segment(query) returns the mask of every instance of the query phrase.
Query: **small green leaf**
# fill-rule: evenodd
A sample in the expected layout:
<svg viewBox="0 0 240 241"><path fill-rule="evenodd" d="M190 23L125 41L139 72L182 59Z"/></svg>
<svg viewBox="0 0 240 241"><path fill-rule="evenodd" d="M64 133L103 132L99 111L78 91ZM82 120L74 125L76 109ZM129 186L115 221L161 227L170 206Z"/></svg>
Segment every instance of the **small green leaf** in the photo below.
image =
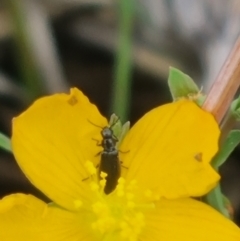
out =
<svg viewBox="0 0 240 241"><path fill-rule="evenodd" d="M234 130L230 131L226 139L223 143L219 151L213 159L212 162L212 166L217 170L227 159L240 142L240 130Z"/></svg>
<svg viewBox="0 0 240 241"><path fill-rule="evenodd" d="M6 136L1 133L0 134L0 148L4 149L10 152L12 152L11 144L11 140Z"/></svg>
<svg viewBox="0 0 240 241"><path fill-rule="evenodd" d="M122 124L120 119L117 115L113 113L110 118L109 125L113 131L114 134L117 138L118 140L121 133L122 128Z"/></svg>
<svg viewBox="0 0 240 241"><path fill-rule="evenodd" d="M233 116L234 117L236 121L240 121L240 96L232 102L230 107L230 111Z"/></svg>
<svg viewBox="0 0 240 241"><path fill-rule="evenodd" d="M119 135L119 140L117 144L117 147L119 147L123 140L130 128L130 123L128 120L122 127L120 137Z"/></svg>
<svg viewBox="0 0 240 241"><path fill-rule="evenodd" d="M191 77L185 74L176 68L170 67L170 70L168 79L168 83L173 100L176 100L183 97L188 98L191 96L199 95L199 94L201 91L192 79Z"/></svg>
<svg viewBox="0 0 240 241"><path fill-rule="evenodd" d="M204 202L208 204L221 213L225 216L225 217L230 218L230 215L227 207L226 200L225 196L222 194L220 185L218 184L215 188L208 193L203 199Z"/></svg>
<svg viewBox="0 0 240 241"><path fill-rule="evenodd" d="M118 147L119 147L128 131L129 131L130 127L130 123L129 121L122 125L122 123L117 115L113 113L110 118L109 125L113 131L114 135L117 137L118 141L116 145Z"/></svg>

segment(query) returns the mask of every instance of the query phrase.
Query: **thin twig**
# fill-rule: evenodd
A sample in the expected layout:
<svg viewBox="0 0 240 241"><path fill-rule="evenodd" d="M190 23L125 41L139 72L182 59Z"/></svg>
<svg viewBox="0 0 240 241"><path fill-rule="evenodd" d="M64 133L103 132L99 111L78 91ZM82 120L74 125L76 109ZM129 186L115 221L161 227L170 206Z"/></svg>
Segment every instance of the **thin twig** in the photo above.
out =
<svg viewBox="0 0 240 241"><path fill-rule="evenodd" d="M231 102L235 95L237 90L240 85L240 38L239 38L233 48L222 68L209 93L204 104L203 104L202 108L211 113L215 116L217 122L220 123L222 120L229 107Z"/></svg>

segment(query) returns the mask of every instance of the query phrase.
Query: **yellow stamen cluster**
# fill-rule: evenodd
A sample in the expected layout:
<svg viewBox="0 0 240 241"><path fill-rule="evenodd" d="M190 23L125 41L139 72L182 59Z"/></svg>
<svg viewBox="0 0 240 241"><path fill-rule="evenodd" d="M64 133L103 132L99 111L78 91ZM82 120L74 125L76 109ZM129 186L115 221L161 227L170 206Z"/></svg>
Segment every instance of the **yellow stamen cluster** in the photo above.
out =
<svg viewBox="0 0 240 241"><path fill-rule="evenodd" d="M95 175L97 171L92 162L88 161L86 161L85 166L90 175Z"/></svg>
<svg viewBox="0 0 240 241"><path fill-rule="evenodd" d="M101 180L99 182L100 185L102 190L103 190L106 184L106 180L107 174L103 172L100 173Z"/></svg>
<svg viewBox="0 0 240 241"><path fill-rule="evenodd" d="M107 173L100 173L101 181L96 182L94 176L90 184L91 190L95 193L96 197L96 202L91 205L91 209L94 214L92 225L91 225L93 229L101 235L102 235L104 240L122 240L137 241L139 235L142 231L145 225L145 217L144 212L150 209L154 208L154 203L147 201L150 198L147 198L140 192L136 181L134 180L130 182L126 183L126 180L122 177L119 178L117 187L111 194L107 195L103 191L106 183L106 179ZM93 168L89 166L91 166L88 162L89 170Z"/></svg>

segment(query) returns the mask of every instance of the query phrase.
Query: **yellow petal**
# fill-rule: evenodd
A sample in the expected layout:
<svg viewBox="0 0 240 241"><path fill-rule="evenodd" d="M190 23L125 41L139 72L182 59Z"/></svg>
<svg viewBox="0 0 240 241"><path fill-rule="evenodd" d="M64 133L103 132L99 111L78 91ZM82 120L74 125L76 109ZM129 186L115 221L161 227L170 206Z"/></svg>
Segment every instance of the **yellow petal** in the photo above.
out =
<svg viewBox="0 0 240 241"><path fill-rule="evenodd" d="M107 122L105 118L101 116L95 105L91 104L86 96L84 96L80 90L73 88L70 95L64 94L59 94L39 99L26 111L13 121L13 131L12 140L13 152L20 167L33 184L48 196L52 200L65 208L74 210L76 207L75 203L84 200L88 201L89 188L86 179L90 178L90 174L86 171L85 164L87 160L98 162L100 157L97 155L101 149L98 145L97 141L92 138L96 137L101 140L100 132L102 127L106 126Z"/></svg>
<svg viewBox="0 0 240 241"><path fill-rule="evenodd" d="M142 188L155 190L159 194L168 198L172 198L203 195L211 189L219 179L219 175L210 167L209 162L218 149L219 128L212 115L202 110L193 102L186 100L182 100L177 102L169 104L156 108L149 112L134 125L124 140L120 148L120 158L126 168L122 168L123 174L127 181L135 179Z"/></svg>
<svg viewBox="0 0 240 241"><path fill-rule="evenodd" d="M146 224L145 229L139 238L139 240L157 241L171 241L175 240L180 241L240 241L240 229L235 224L207 205L198 201L188 198L184 199L172 200L162 200L158 202L156 207L153 211L146 214Z"/></svg>
<svg viewBox="0 0 240 241"><path fill-rule="evenodd" d="M4 199L0 200L0 240L5 241L62 241L91 240L95 240L85 224L84 219L80 219L77 214L55 207L49 206L45 203L31 195L16 194L14 195L6 196Z"/></svg>

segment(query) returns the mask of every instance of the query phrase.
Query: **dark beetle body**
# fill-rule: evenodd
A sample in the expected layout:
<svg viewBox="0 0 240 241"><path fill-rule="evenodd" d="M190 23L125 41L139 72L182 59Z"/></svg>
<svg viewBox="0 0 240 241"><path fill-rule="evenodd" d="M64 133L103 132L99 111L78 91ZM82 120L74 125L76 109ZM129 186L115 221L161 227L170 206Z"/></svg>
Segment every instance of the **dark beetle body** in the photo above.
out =
<svg viewBox="0 0 240 241"><path fill-rule="evenodd" d="M101 171L107 174L106 180L106 184L104 190L105 194L108 194L112 192L115 188L119 179L121 171L121 167L118 155L118 150L116 149L116 145L117 139L114 135L113 130L109 127L104 127L101 132L103 139L101 143L102 148L103 146L103 150L101 153L101 160L99 166L99 176Z"/></svg>

